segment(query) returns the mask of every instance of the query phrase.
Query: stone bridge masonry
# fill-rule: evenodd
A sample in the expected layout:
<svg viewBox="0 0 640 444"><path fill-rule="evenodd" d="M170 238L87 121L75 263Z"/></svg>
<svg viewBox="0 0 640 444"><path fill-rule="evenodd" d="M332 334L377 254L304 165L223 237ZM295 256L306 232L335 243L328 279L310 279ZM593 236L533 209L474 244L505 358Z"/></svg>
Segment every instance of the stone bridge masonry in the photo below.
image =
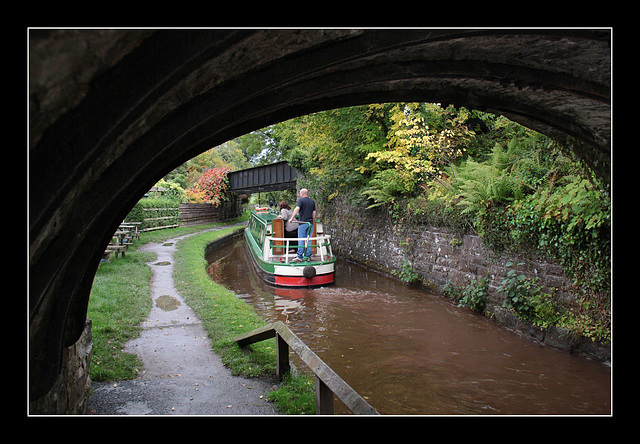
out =
<svg viewBox="0 0 640 444"><path fill-rule="evenodd" d="M611 167L611 29L222 29L35 29L26 30L29 76L28 159L29 173L29 400L37 401L55 386L68 362L66 350L77 342L85 328L89 293L102 251L118 225L143 194L161 177L197 154L246 133L289 118L336 107L388 101L440 102L500 114L562 141L608 181Z"/></svg>

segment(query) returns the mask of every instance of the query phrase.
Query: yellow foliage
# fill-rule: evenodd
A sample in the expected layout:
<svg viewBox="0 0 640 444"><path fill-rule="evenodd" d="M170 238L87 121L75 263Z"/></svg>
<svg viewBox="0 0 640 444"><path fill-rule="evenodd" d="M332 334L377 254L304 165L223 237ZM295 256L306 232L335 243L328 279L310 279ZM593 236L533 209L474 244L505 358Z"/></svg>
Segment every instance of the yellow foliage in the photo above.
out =
<svg viewBox="0 0 640 444"><path fill-rule="evenodd" d="M386 168L382 163L392 164L399 176L405 184L405 188L410 189L426 175L436 175L442 167L463 154L464 149L459 146L469 134L467 130L459 124L464 121L458 116L451 121L452 127L438 131L429 127L425 122L425 117L418 112L418 104L409 104L403 107L396 105L391 116L392 125L391 136L386 144L387 150L369 153L366 158L381 164L379 168ZM432 108L431 112L444 112L439 108ZM364 172L364 167L359 167L357 171Z"/></svg>

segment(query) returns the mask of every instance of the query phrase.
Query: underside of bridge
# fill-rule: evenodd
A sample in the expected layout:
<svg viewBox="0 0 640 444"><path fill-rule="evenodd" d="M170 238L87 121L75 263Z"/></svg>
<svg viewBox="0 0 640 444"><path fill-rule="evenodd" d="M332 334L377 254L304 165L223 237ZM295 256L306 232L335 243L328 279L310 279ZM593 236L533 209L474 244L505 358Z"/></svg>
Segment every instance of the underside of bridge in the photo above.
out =
<svg viewBox="0 0 640 444"><path fill-rule="evenodd" d="M611 153L611 29L468 29L362 30L354 29L130 30L32 29L28 31L29 93L29 329L30 399L38 399L50 389L61 368L62 350L76 341L83 330L91 285L103 250L118 225L143 194L166 173L205 150L259 128L303 114L342 106L391 101L439 102L500 114L562 141L604 178L609 178Z"/></svg>
<svg viewBox="0 0 640 444"><path fill-rule="evenodd" d="M228 174L229 187L228 190L237 193L246 193L248 194L291 189L296 189L297 171L294 167L293 169L287 162L283 161L267 165L264 165L232 172Z"/></svg>

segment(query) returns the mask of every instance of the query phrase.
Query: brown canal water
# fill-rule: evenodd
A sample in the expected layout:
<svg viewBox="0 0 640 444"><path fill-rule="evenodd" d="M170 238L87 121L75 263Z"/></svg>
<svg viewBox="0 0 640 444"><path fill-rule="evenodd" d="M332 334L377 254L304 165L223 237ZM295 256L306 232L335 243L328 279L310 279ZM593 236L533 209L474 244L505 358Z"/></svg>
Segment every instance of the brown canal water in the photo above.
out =
<svg viewBox="0 0 640 444"><path fill-rule="evenodd" d="M405 286L400 282L358 265L338 260L336 283L329 287L310 289L281 289L265 285L252 268L242 239L208 257L210 278L234 291L268 322L282 321L342 378L382 414L419 415L611 415L611 367L544 346L505 330L486 318L468 309L458 307L441 296ZM348 410L336 399L336 413L348 415Z"/></svg>

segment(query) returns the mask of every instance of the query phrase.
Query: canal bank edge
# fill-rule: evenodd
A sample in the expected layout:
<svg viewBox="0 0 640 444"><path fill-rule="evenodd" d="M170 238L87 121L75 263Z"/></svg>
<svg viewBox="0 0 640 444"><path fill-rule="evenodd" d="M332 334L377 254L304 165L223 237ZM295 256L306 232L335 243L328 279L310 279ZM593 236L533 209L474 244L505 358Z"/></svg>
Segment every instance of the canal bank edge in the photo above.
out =
<svg viewBox="0 0 640 444"><path fill-rule="evenodd" d="M205 248L204 255L205 258L209 256L212 253L234 242L237 238L242 236L245 228L247 224L243 224L238 226L236 230L231 233L216 239L208 243Z"/></svg>
<svg viewBox="0 0 640 444"><path fill-rule="evenodd" d="M485 247L480 236L466 234L463 238L440 228L422 226L405 228L400 235L387 215L354 207L338 197L322 213L327 233L331 234L334 253L341 258L358 263L398 279L398 274L408 262L421 287L445 296L443 290L447 284L463 288L476 279L486 278L488 282L488 300L483 314L508 330L542 344L600 362L611 363L611 347L593 341L564 328L554 327L543 329L517 317L513 312L502 307L503 298L498 289L510 269L508 263L518 264L517 272L531 279L536 278L543 291L553 294L555 301L569 306L575 297L571 292L572 282L565 276L561 267L546 259L535 259L512 253L496 254Z"/></svg>
<svg viewBox="0 0 640 444"><path fill-rule="evenodd" d="M427 245L423 257L429 257L429 251L437 251L433 266L414 262L414 266L421 276L421 286L427 290L441 293L447 277L456 276L459 284L468 284L472 279L493 275L490 291L492 295L483 314L511 332L530 339L550 347L600 362L611 362L611 348L594 342L588 338L577 336L567 329L553 326L544 329L519 318L512 312L502 307L500 301L496 300L495 294L498 284L506 275L507 269L500 264L509 261L525 261L521 258L507 257L497 258L485 249L479 236L466 235L461 245L467 247L467 254L474 258L471 264L460 258L456 258L456 249L450 244L454 235L441 230L423 232L409 241L421 242ZM395 248L391 256L394 260L384 263L377 261L376 249L371 249L371 255L358 254L359 248L341 249L340 245L363 245L363 240L357 241L349 236L365 230L364 236L371 241L384 238L381 234L384 227L380 226L366 230L367 223L360 224L360 230L344 224L340 231L331 223L327 223L327 230L332 236L337 254L348 260L361 264L391 277L397 279L397 270L401 268L402 251L393 242L389 242L389 248ZM558 294L558 287L551 288L552 284L559 285L561 290L570 287L570 281L562 275L561 267L547 262L526 260L531 274L544 280L545 288L555 290ZM242 235L245 227L241 225L232 233L212 241L205 247L205 256L230 244ZM572 297L564 291L558 297ZM426 274L424 270L429 268L433 271L431 275ZM462 264L458 269L452 268L457 264ZM398 263L397 267L389 266Z"/></svg>

